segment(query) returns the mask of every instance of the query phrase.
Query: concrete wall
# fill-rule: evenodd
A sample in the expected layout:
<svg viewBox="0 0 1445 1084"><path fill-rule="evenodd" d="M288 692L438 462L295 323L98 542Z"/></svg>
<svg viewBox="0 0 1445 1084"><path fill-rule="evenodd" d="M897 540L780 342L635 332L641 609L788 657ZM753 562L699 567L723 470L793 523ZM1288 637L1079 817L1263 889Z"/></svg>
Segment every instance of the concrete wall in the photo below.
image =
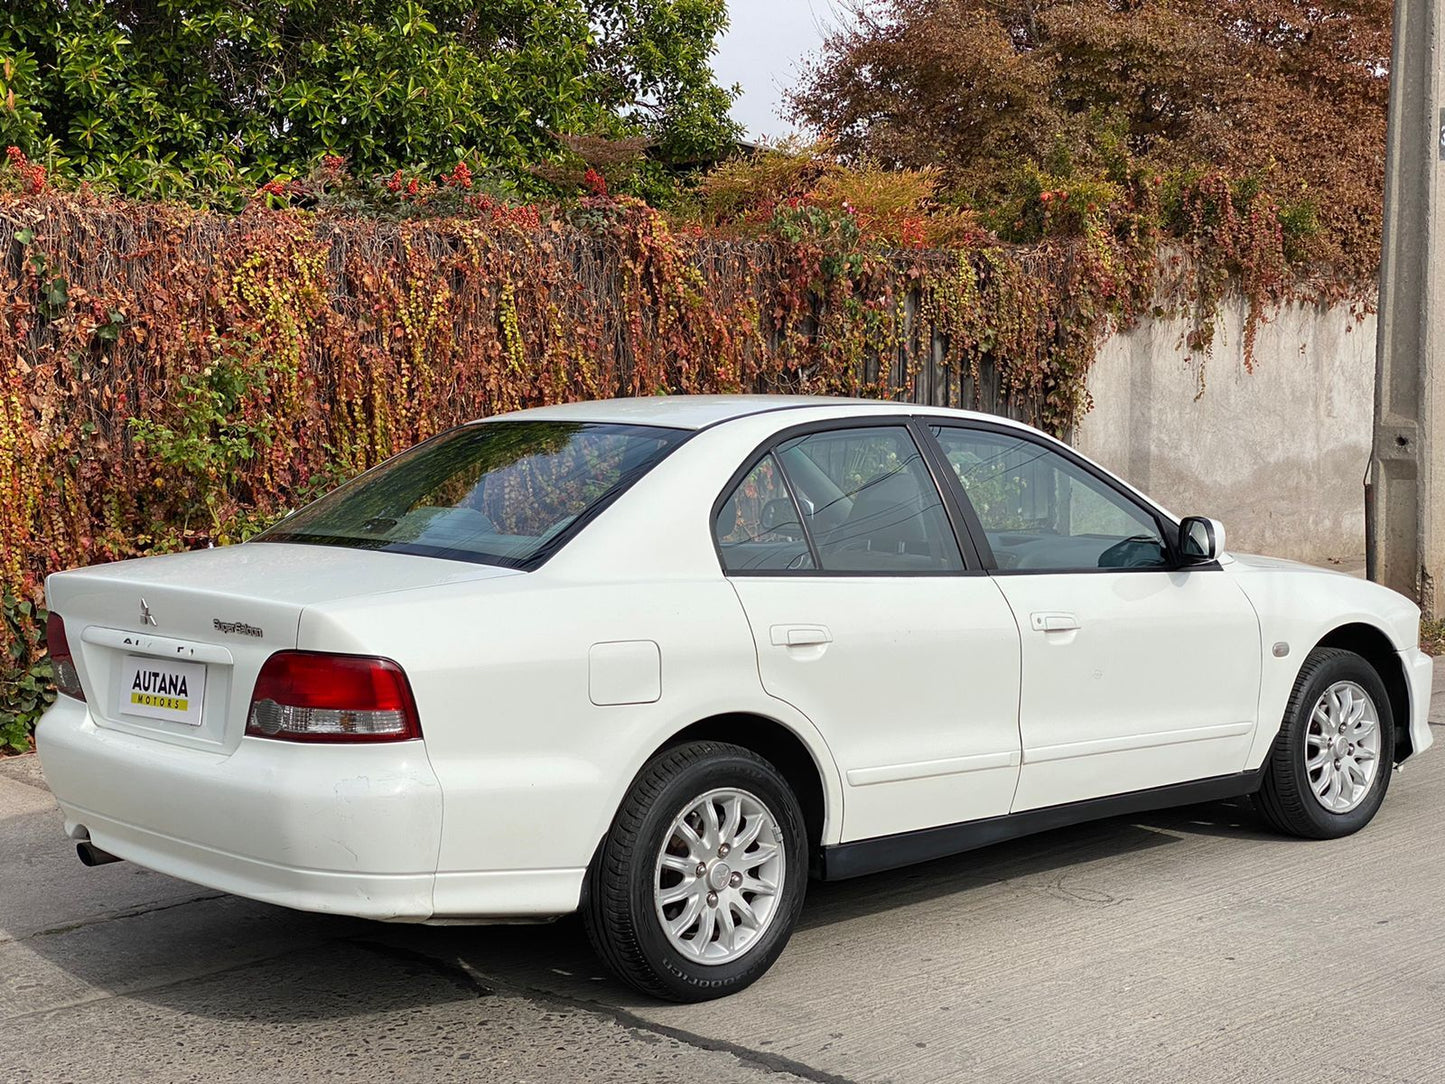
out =
<svg viewBox="0 0 1445 1084"><path fill-rule="evenodd" d="M1104 343L1088 384L1095 404L1078 429L1075 442L1081 451L1130 480L1177 515L1209 515L1225 523L1230 548L1323 563L1332 558L1353 558L1364 551L1363 480L1371 446L1376 322L1373 314L1358 322L1345 305L1322 311L1310 306L1287 306L1259 329L1253 374L1244 369L1242 345L1244 302L1228 302L1218 324L1213 355L1204 363L1202 395L1199 364L1181 346L1188 324L1181 320L1151 320Z"/></svg>

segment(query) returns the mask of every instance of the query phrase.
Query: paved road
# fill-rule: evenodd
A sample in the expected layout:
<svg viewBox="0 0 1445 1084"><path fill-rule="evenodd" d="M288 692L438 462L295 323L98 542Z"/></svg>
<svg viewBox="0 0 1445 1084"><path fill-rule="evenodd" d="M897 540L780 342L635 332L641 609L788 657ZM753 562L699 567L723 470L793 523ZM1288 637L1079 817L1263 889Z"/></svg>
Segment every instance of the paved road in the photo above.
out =
<svg viewBox="0 0 1445 1084"><path fill-rule="evenodd" d="M76 863L32 757L0 763L0 1081L238 1081L242 1080L791 1082L806 1081L1436 1082L1445 1078L1445 744L1395 778L1381 815L1366 832L1335 844L1285 841L1262 832L1241 805L1214 805L1069 829L895 874L812 888L802 927L770 976L738 998L701 1006L663 1006L641 999L602 976L575 921L544 927L449 928L397 927L294 913L199 889L121 863L89 871ZM1445 694L1433 714L1445 721Z"/></svg>

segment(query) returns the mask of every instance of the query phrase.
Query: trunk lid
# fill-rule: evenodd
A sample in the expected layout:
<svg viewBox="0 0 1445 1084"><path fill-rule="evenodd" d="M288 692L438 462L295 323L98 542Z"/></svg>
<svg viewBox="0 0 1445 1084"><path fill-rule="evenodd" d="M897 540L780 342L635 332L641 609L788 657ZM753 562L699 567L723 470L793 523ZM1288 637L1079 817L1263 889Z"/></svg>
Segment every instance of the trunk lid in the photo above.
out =
<svg viewBox="0 0 1445 1084"><path fill-rule="evenodd" d="M300 618L307 605L449 583L523 574L511 569L425 557L325 546L253 542L245 545L132 560L59 573L47 578L48 605L63 618L92 717L99 726L215 753L229 753L240 743L255 679L264 661L275 651L296 647Z"/></svg>

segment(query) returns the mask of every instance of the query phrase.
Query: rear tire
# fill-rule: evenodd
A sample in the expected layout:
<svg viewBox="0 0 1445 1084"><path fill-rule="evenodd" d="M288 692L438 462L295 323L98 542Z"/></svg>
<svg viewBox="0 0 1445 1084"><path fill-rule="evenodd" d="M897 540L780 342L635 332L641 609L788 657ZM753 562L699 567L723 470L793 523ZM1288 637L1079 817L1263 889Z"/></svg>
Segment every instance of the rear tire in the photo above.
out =
<svg viewBox="0 0 1445 1084"><path fill-rule="evenodd" d="M806 889L808 852L802 811L794 794L774 766L745 747L704 740L677 746L658 755L640 771L593 863L582 909L588 936L597 954L620 978L648 995L680 1002L702 1001L739 992L762 976L782 952L797 921Z"/></svg>
<svg viewBox="0 0 1445 1084"><path fill-rule="evenodd" d="M1383 802L1393 766L1394 722L1389 697L1381 679L1371 664L1355 653L1335 648L1317 648L1306 658L1287 707L1279 735L1268 761L1263 783L1254 800L1257 809L1269 824L1282 833L1312 839L1338 838L1356 832L1371 820Z"/></svg>

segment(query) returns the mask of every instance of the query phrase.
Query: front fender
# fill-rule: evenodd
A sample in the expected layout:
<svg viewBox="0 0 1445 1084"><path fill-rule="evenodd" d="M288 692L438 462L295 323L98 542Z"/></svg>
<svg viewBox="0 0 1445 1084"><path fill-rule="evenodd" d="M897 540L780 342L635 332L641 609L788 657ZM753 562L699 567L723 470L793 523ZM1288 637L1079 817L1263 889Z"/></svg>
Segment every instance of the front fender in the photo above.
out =
<svg viewBox="0 0 1445 1084"><path fill-rule="evenodd" d="M1410 695L1409 731L1415 753L1432 744L1427 721L1431 669L1428 658L1422 666L1418 649L1419 608L1406 597L1378 584L1322 569L1267 558L1237 557L1224 564L1258 614L1263 654L1258 725L1247 763L1250 769L1262 764L1280 728L1288 701L1307 655L1330 634L1353 624L1373 629L1390 642Z"/></svg>

